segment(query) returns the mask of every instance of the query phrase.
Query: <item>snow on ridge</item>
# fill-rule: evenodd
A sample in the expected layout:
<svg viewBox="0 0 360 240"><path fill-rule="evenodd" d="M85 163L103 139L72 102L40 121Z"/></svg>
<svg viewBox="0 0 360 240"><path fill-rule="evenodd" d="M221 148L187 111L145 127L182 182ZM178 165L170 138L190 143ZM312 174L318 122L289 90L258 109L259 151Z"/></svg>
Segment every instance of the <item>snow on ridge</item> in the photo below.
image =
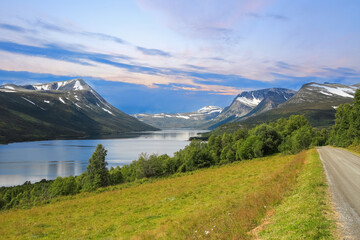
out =
<svg viewBox="0 0 360 240"><path fill-rule="evenodd" d="M43 101L48 104L50 103L50 101L46 100Z"/></svg>
<svg viewBox="0 0 360 240"><path fill-rule="evenodd" d="M17 91L3 89L0 88L0 92L14 93Z"/></svg>
<svg viewBox="0 0 360 240"><path fill-rule="evenodd" d="M262 100L254 97L253 98L239 97L235 100L238 101L248 106L253 107L257 106Z"/></svg>
<svg viewBox="0 0 360 240"><path fill-rule="evenodd" d="M79 80L76 80L76 81L73 88L75 90L83 90L84 88L81 84Z"/></svg>
<svg viewBox="0 0 360 240"><path fill-rule="evenodd" d="M326 95L327 95L331 94L336 95L343 97L349 98L353 98L353 95L355 92L354 88L346 87L335 87L337 86L332 87L323 85L315 84L311 84L312 87L315 87L324 89L328 94L325 94L324 91L322 91L320 92Z"/></svg>
<svg viewBox="0 0 360 240"><path fill-rule="evenodd" d="M206 106L202 108L196 111L202 113L211 112L221 112L222 110L222 108L215 106Z"/></svg>
<svg viewBox="0 0 360 240"><path fill-rule="evenodd" d="M177 115L176 118L190 119L190 117L188 116L181 115Z"/></svg>
<svg viewBox="0 0 360 240"><path fill-rule="evenodd" d="M60 97L59 96L59 100L64 104L66 104L64 100Z"/></svg>
<svg viewBox="0 0 360 240"><path fill-rule="evenodd" d="M4 86L4 88L12 90L15 90L15 88L11 86Z"/></svg>

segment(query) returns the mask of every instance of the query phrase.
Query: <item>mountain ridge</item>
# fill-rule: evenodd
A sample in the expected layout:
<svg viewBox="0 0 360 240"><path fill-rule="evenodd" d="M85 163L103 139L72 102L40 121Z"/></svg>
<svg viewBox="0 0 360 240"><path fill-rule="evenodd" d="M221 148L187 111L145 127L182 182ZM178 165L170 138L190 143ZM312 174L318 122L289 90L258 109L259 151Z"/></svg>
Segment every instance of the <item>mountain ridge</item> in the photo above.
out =
<svg viewBox="0 0 360 240"><path fill-rule="evenodd" d="M225 108L215 119L210 122L207 127L210 129L213 129L219 126L228 122L239 121L259 114L267 111L276 107L280 104L286 101L292 97L295 93L295 91L289 89L281 88L267 88L265 89L256 90L250 91L245 91L237 95L229 106Z"/></svg>
<svg viewBox="0 0 360 240"><path fill-rule="evenodd" d="M223 110L221 107L213 106L208 105L204 107L193 112L179 113L168 113L146 114L134 114L133 116L142 121L153 126L164 129L169 128L194 128L201 127L205 123L213 119Z"/></svg>
<svg viewBox="0 0 360 240"><path fill-rule="evenodd" d="M0 117L0 142L10 143L8 142L55 139L107 137L123 135L130 132L156 130L158 129L145 124L117 109L110 104L99 94L81 79L74 79L70 80L54 82L42 84L26 85L21 85L7 84L0 86L0 110L3 114Z"/></svg>

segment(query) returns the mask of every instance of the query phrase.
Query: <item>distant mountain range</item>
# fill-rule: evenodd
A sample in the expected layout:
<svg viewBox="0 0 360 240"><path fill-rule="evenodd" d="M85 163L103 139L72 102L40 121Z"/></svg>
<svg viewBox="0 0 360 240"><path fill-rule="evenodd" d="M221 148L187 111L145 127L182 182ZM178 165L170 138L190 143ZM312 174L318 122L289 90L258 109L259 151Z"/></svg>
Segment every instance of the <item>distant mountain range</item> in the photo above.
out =
<svg viewBox="0 0 360 240"><path fill-rule="evenodd" d="M217 117L221 113L223 109L219 107L213 106L206 106L194 112L182 113L171 114L171 113L147 114L138 114L132 115L142 121L148 124L162 129L171 128L201 128L204 124Z"/></svg>
<svg viewBox="0 0 360 240"><path fill-rule="evenodd" d="M232 123L236 125L255 125L264 122L274 121L282 117L287 117L293 114L304 114L314 127L326 127L332 125L337 106L344 103L351 103L356 89L360 88L360 84L353 85L308 83L304 85L298 92L292 90L281 88L273 88L250 91L245 91L236 96L230 105L221 111L221 107L213 107L217 111L206 117L191 117L199 111L191 113L165 114L138 114L134 116L148 124L161 128L188 127L214 129L227 123ZM182 118L180 122L179 118Z"/></svg>
<svg viewBox="0 0 360 240"><path fill-rule="evenodd" d="M235 97L231 104L227 107L214 119L207 124L208 128L213 129L225 123L230 122L243 120L252 116L255 116L263 112L265 112L276 107L280 104L290 99L296 92L292 90L281 88L268 88L270 89L265 89L250 91L245 91Z"/></svg>
<svg viewBox="0 0 360 240"><path fill-rule="evenodd" d="M230 122L248 118L248 117L256 115L274 108L292 97L296 92L292 90L280 88L269 88L271 89L266 89L251 91L245 91L235 97L235 98L229 106L223 109L219 107L209 106L205 107L194 112L186 113L168 114L164 113L158 114L137 114L133 116L146 123L159 128L196 128L213 129L223 124Z"/></svg>
<svg viewBox="0 0 360 240"><path fill-rule="evenodd" d="M313 83L309 83L302 86L300 90L291 98L274 109L264 112L254 117L242 120L241 124L249 125L250 124L257 124L263 122L273 121L282 117L287 117L293 114L301 114L306 116L313 126L318 127L326 127L332 125L334 120L337 106L346 103L352 103L355 92L360 87L360 83L353 85L348 85L324 83L325 84Z"/></svg>
<svg viewBox="0 0 360 240"><path fill-rule="evenodd" d="M283 117L287 117L293 114L304 114L314 127L326 127L332 125L337 106L344 103L351 103L356 89L360 88L360 83L354 85L307 83L297 92L292 90L280 88L274 88L249 91L245 91L236 96L230 105L224 109L214 106L207 106L194 112L182 113L137 114L130 116L112 106L80 78L66 81L21 86L10 84L0 86L0 143L37 140L54 139L87 138L105 138L123 136L129 132L144 131L171 128L194 128L213 129L221 126L225 127L231 124L235 126L250 126L265 122L273 121Z"/></svg>
<svg viewBox="0 0 360 240"><path fill-rule="evenodd" d="M51 139L86 138L118 136L129 132L138 131L156 130L156 128L148 125L128 115L112 106L87 84L81 79L75 79L71 80L33 85L27 85L21 86L10 84L0 86L0 142L6 143L18 141L25 141Z"/></svg>

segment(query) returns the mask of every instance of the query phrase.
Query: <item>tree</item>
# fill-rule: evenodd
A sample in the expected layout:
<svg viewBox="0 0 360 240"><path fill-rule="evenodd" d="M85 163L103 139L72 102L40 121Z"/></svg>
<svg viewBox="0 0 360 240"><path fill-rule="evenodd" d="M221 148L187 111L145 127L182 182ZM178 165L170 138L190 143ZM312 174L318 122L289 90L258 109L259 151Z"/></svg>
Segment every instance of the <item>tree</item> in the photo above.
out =
<svg viewBox="0 0 360 240"><path fill-rule="evenodd" d="M87 180L90 185L90 189L95 189L99 187L103 187L109 185L109 172L107 168L106 167L108 163L104 160L107 154L107 150L105 150L102 144L98 144L95 151L94 152L89 160L89 163L87 167Z"/></svg>

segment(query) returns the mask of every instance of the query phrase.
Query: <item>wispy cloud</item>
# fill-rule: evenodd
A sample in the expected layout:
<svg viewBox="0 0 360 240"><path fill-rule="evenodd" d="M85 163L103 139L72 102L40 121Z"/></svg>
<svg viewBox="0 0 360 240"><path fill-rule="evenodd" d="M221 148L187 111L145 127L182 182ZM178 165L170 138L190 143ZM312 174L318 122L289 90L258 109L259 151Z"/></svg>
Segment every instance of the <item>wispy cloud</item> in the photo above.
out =
<svg viewBox="0 0 360 240"><path fill-rule="evenodd" d="M22 27L15 25L3 23L0 23L0 28L3 29L12 31L17 32L23 33L24 32L28 32L28 29L26 29Z"/></svg>
<svg viewBox="0 0 360 240"><path fill-rule="evenodd" d="M167 57L171 57L172 55L168 52L163 51L158 49L150 49L142 47L137 46L136 49L146 55L159 56Z"/></svg>
<svg viewBox="0 0 360 240"><path fill-rule="evenodd" d="M322 69L333 74L337 76L339 75L343 76L352 77L360 77L360 72L359 72L354 69L350 68L339 67L337 68L324 68Z"/></svg>
<svg viewBox="0 0 360 240"><path fill-rule="evenodd" d="M210 0L205 3L201 0L185 1L178 1L156 0L149 1L143 0L138 0L138 3L142 8L151 12L156 12L156 17L167 20L161 22L166 22L170 28L184 35L197 38L220 39L227 41L235 38L239 38L239 34L234 31L246 16L249 13L259 14L256 16L261 16L258 12L270 4L271 1L267 0L245 0L241 1L235 0L224 0L222 1ZM266 17L279 19L283 16L274 14Z"/></svg>
<svg viewBox="0 0 360 240"><path fill-rule="evenodd" d="M115 36L102 33L91 32L87 31L82 31L66 28L49 22L42 20L39 19L33 24L47 30L59 32L69 34L73 34L85 36L90 37L97 38L101 40L106 40L115 42L121 44L126 44L127 42L121 38Z"/></svg>
<svg viewBox="0 0 360 240"><path fill-rule="evenodd" d="M271 19L283 21L287 21L290 19L284 15L278 14L261 14L253 12L251 13L245 13L245 15L251 17L259 19Z"/></svg>
<svg viewBox="0 0 360 240"><path fill-rule="evenodd" d="M292 70L297 68L297 66L292 64L287 63L282 61L278 61L275 63L277 67L281 69Z"/></svg>

